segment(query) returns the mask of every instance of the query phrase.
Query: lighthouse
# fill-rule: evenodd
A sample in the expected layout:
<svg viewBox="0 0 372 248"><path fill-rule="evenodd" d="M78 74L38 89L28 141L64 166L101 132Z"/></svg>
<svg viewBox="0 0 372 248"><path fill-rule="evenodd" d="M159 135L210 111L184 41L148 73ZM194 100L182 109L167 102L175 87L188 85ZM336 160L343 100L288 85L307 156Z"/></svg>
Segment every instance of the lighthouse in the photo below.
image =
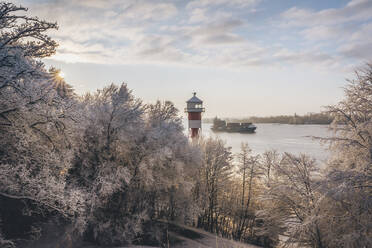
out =
<svg viewBox="0 0 372 248"><path fill-rule="evenodd" d="M196 97L196 92L194 92L192 98L191 98L186 102L187 106L185 109L185 112L188 113L188 127L190 135L192 139L199 137L200 132L201 128L201 113L205 111L203 107L203 101Z"/></svg>

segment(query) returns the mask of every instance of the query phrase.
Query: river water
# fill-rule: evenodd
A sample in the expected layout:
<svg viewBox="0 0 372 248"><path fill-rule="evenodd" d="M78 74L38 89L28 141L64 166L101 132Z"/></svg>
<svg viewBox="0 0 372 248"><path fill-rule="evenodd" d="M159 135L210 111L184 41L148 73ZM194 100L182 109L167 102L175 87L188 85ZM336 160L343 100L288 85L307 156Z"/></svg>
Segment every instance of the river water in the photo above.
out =
<svg viewBox="0 0 372 248"><path fill-rule="evenodd" d="M202 123L202 135L206 137L215 137L217 136L224 140L228 146L231 146L234 153L238 153L242 142L247 142L249 146L255 154L260 154L270 149L274 149L281 153L286 152L292 153L297 155L303 153L304 153L313 157L320 163L326 161L329 155L329 152L326 145L322 145L317 139L311 137L329 137L330 133L327 125L298 125L276 124L254 124L257 126L256 133L251 134L247 133L244 134L240 133L227 133L221 132L215 133L210 129L212 125L211 123Z"/></svg>

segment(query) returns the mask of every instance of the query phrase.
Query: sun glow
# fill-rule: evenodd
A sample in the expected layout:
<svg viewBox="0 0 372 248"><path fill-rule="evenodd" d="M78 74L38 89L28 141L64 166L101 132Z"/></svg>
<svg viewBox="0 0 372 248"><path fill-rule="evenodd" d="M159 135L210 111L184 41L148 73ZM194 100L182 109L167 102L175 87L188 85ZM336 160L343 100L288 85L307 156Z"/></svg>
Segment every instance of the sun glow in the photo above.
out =
<svg viewBox="0 0 372 248"><path fill-rule="evenodd" d="M60 77L61 78L65 78L65 73L61 71L58 73L59 78Z"/></svg>

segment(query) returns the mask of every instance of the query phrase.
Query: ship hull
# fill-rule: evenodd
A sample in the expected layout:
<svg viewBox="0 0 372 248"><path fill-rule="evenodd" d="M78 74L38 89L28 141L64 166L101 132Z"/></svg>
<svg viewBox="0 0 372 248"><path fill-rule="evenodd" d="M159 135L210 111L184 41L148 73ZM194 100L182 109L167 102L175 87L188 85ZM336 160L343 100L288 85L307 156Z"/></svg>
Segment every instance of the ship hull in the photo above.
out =
<svg viewBox="0 0 372 248"><path fill-rule="evenodd" d="M255 133L256 127L251 127L253 128L249 128L242 130L237 130L221 129L212 128L210 129L214 132L222 132L237 133Z"/></svg>
<svg viewBox="0 0 372 248"><path fill-rule="evenodd" d="M216 117L213 122L213 126L211 128L212 131L217 132L221 132L240 133L254 133L257 127L251 123L249 122L242 122L244 123L237 122L233 122L227 123L226 121L219 119Z"/></svg>

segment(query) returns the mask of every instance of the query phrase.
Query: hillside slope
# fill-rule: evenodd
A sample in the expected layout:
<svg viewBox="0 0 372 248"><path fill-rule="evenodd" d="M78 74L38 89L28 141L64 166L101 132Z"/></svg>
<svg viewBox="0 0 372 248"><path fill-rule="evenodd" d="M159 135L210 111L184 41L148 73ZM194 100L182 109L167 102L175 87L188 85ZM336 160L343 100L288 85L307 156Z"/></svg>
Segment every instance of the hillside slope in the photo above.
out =
<svg viewBox="0 0 372 248"><path fill-rule="evenodd" d="M219 237L214 234L212 234L203 230L173 223L169 224L169 241L170 239L169 247L180 248L190 247L197 248L258 248L258 246L246 244L234 241Z"/></svg>

